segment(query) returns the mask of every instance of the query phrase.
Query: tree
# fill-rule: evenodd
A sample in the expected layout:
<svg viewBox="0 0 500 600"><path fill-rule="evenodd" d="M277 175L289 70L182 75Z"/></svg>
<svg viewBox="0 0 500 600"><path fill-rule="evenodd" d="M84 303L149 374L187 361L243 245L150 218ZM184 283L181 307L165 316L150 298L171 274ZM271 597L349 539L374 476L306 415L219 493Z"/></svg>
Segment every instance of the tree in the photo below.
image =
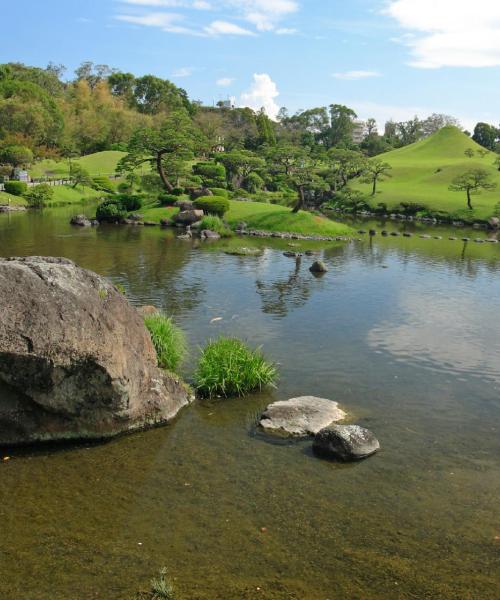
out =
<svg viewBox="0 0 500 600"><path fill-rule="evenodd" d="M89 187L93 187L93 182L88 171L79 164L77 163L72 163L70 171L70 178L73 183L73 188L75 188L79 185L83 187L85 186Z"/></svg>
<svg viewBox="0 0 500 600"><path fill-rule="evenodd" d="M461 125L459 121L455 118L449 115L443 114L434 113L421 122L421 128L423 136L427 137L438 131L443 128L449 126L453 126L461 129Z"/></svg>
<svg viewBox="0 0 500 600"><path fill-rule="evenodd" d="M396 133L401 146L405 146L413 143L421 139L422 135L422 123L416 115L414 118L404 122L399 122L395 124Z"/></svg>
<svg viewBox="0 0 500 600"><path fill-rule="evenodd" d="M334 193L344 188L350 180L361 175L366 168L367 164L366 159L362 153L353 150L333 149L329 149L326 160L328 165L326 173L327 178L333 186Z"/></svg>
<svg viewBox="0 0 500 600"><path fill-rule="evenodd" d="M472 139L477 143L485 148L489 150L495 150L495 145L499 138L499 130L495 127L486 123L480 122L475 126Z"/></svg>
<svg viewBox="0 0 500 600"><path fill-rule="evenodd" d="M240 188L244 180L253 172L263 169L265 166L265 160L257 156L253 153L247 150L235 150L221 154L216 157L216 161L224 165L229 182L232 182L235 187Z"/></svg>
<svg viewBox="0 0 500 600"><path fill-rule="evenodd" d="M375 119L373 118L368 118L366 122L366 128L367 136L369 136L373 134L377 134L377 124Z"/></svg>
<svg viewBox="0 0 500 600"><path fill-rule="evenodd" d="M312 157L308 149L304 149L302 153L291 170L288 179L291 185L297 190L298 196L297 200L292 210L292 213L297 213L306 206L306 193L310 192L314 193L326 191L330 188L326 181L318 175L318 168L317 161Z"/></svg>
<svg viewBox="0 0 500 600"><path fill-rule="evenodd" d="M0 163L5 163L12 166L14 168L30 164L33 160L33 152L25 146L17 145L11 144L13 145L8 145L0 149Z"/></svg>
<svg viewBox="0 0 500 600"><path fill-rule="evenodd" d="M42 208L52 199L54 194L54 190L47 184L38 184L40 185L33 186L24 194L24 198L25 198L29 206L33 208Z"/></svg>
<svg viewBox="0 0 500 600"><path fill-rule="evenodd" d="M468 158L473 158L475 153L474 154L474 150L470 148L469 148L465 150L464 153Z"/></svg>
<svg viewBox="0 0 500 600"><path fill-rule="evenodd" d="M165 163L169 161L187 160L193 157L194 152L203 146L203 139L199 131L194 126L187 114L183 111L176 111L166 118L159 129L147 128L137 130L132 136L128 146L128 154L120 160L117 168L118 172L132 172L145 164L149 164L156 169L166 190L171 193L175 186L170 182Z"/></svg>
<svg viewBox="0 0 500 600"><path fill-rule="evenodd" d="M487 149L482 148L478 150L477 149L477 153L481 156L479 157L483 158L490 153L489 152Z"/></svg>
<svg viewBox="0 0 500 600"><path fill-rule="evenodd" d="M299 147L289 143L281 143L266 149L266 157L270 171L275 174L282 173L288 177L296 164L303 156L303 150Z"/></svg>
<svg viewBox="0 0 500 600"><path fill-rule="evenodd" d="M340 145L349 146L352 144L352 136L354 125L353 120L358 116L353 110L346 106L337 104L332 104L330 107L330 133L329 146L332 147Z"/></svg>
<svg viewBox="0 0 500 600"><path fill-rule="evenodd" d="M495 166L496 166L498 171L500 171L500 156L497 156L494 161L493 164Z"/></svg>
<svg viewBox="0 0 500 600"><path fill-rule="evenodd" d="M373 197L376 193L377 182L386 179L392 176L389 172L392 168L392 167L389 163L378 160L372 160L367 163L367 166L364 172L364 176L363 181L372 184L372 195Z"/></svg>
<svg viewBox="0 0 500 600"><path fill-rule="evenodd" d="M472 169L454 178L449 188L452 191L465 191L467 196L467 207L472 210L471 196L480 194L482 190L492 190L496 188L497 184L492 182L489 174L486 170L477 168L479 169Z"/></svg>

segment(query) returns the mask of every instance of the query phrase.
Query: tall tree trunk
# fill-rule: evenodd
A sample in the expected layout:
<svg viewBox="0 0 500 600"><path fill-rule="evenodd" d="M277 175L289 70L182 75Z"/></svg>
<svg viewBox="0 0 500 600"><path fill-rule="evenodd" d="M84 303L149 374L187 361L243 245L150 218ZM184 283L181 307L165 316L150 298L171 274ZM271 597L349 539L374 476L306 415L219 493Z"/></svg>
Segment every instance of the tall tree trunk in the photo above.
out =
<svg viewBox="0 0 500 600"><path fill-rule="evenodd" d="M174 189L172 185L169 181L166 175L163 166L162 161L163 155L167 152L164 150L160 150L157 154L156 164L158 173L165 187L170 194Z"/></svg>
<svg viewBox="0 0 500 600"><path fill-rule="evenodd" d="M298 199L296 204L292 211L292 213L297 213L303 208L305 201L304 195L304 191L302 186L298 186Z"/></svg>
<svg viewBox="0 0 500 600"><path fill-rule="evenodd" d="M465 191L467 191L467 202L468 208L472 210L473 208L471 202L471 197L470 190L469 188Z"/></svg>
<svg viewBox="0 0 500 600"><path fill-rule="evenodd" d="M375 196L376 192L377 179L378 178L374 177L373 182L372 192L372 196Z"/></svg>

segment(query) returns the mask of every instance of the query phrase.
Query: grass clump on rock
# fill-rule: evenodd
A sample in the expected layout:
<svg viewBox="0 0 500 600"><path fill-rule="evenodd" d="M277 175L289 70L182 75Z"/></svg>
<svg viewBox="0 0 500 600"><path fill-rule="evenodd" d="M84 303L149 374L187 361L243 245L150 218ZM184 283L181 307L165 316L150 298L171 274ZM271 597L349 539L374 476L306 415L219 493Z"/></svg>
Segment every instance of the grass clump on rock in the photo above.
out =
<svg viewBox="0 0 500 600"><path fill-rule="evenodd" d="M187 346L185 336L181 329L175 324L171 318L159 313L144 316L144 323L150 334L152 342L155 348L158 360L158 365L162 368L175 372L182 362L186 354Z"/></svg>
<svg viewBox="0 0 500 600"><path fill-rule="evenodd" d="M275 366L264 358L259 349L253 350L237 339L221 337L217 340L209 342L203 350L195 376L195 386L199 394L205 397L220 397L240 396L268 385L273 385L277 377L277 370Z"/></svg>
<svg viewBox="0 0 500 600"><path fill-rule="evenodd" d="M200 230L208 230L213 231L217 233L222 237L230 237L234 234L227 226L220 217L212 215L206 215L202 220L199 227Z"/></svg>

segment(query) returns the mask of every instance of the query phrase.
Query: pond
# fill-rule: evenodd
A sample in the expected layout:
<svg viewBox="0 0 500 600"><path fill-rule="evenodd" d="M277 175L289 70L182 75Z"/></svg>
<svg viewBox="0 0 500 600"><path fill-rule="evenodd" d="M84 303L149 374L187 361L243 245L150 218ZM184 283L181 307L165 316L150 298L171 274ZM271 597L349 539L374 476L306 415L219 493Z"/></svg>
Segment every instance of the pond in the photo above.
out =
<svg viewBox="0 0 500 600"><path fill-rule="evenodd" d="M123 285L133 304L154 304L172 314L188 335L191 351L184 373L189 380L200 344L221 334L232 334L258 346L281 367L279 387L241 399L193 404L168 426L95 445L8 452L11 459L0 464L0 597L4 600L131 600L163 566L167 566L181 600L250 599L280 600L395 599L498 599L500 576L500 245L401 237L360 236L359 242L326 244L320 252L330 271L319 279L308 271L312 257L297 262L282 255L288 243L248 239L205 245L176 240L173 232L152 228L112 226L78 230L67 225L73 209L60 208L39 213L0 215L0 255L62 255ZM381 442L382 452L360 463L345 465L313 457L310 442L273 441L255 430L256 417L270 401L310 394L338 401L355 422L372 430ZM245 258L224 254L226 246L265 245L263 256ZM466 235L442 229L436 235ZM485 232L467 232L472 237L487 237Z"/></svg>

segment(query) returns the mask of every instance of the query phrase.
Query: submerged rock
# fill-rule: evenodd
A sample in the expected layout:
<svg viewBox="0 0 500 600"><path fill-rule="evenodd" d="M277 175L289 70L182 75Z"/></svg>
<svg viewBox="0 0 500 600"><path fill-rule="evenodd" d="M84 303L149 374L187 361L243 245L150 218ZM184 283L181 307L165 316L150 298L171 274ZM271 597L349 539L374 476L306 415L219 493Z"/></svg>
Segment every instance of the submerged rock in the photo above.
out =
<svg viewBox="0 0 500 600"><path fill-rule="evenodd" d="M190 402L190 395L181 381L158 368L155 350L139 313L111 283L99 275L81 268L65 258L39 257L0 259L0 384L9 394L0 394L0 444L4 445L75 439L102 439L124 432L159 424L173 418L182 407Z"/></svg>
<svg viewBox="0 0 500 600"><path fill-rule="evenodd" d="M357 425L332 425L319 431L314 438L313 447L314 452L321 456L332 458L336 458L346 461L358 460L369 456L375 453L380 447L378 440L371 431Z"/></svg>
<svg viewBox="0 0 500 600"><path fill-rule="evenodd" d="M311 266L309 270L313 273L316 274L320 274L328 272L328 269L323 261L319 260L314 262Z"/></svg>
<svg viewBox="0 0 500 600"><path fill-rule="evenodd" d="M210 230L202 230L200 233L200 237L203 239L208 239L217 240L221 238L220 234L214 231Z"/></svg>
<svg viewBox="0 0 500 600"><path fill-rule="evenodd" d="M270 404L260 418L259 423L264 430L268 432L302 437L315 434L332 423L344 420L347 416L345 412L338 407L338 403L331 400L308 396L293 398L286 401L278 401Z"/></svg>

